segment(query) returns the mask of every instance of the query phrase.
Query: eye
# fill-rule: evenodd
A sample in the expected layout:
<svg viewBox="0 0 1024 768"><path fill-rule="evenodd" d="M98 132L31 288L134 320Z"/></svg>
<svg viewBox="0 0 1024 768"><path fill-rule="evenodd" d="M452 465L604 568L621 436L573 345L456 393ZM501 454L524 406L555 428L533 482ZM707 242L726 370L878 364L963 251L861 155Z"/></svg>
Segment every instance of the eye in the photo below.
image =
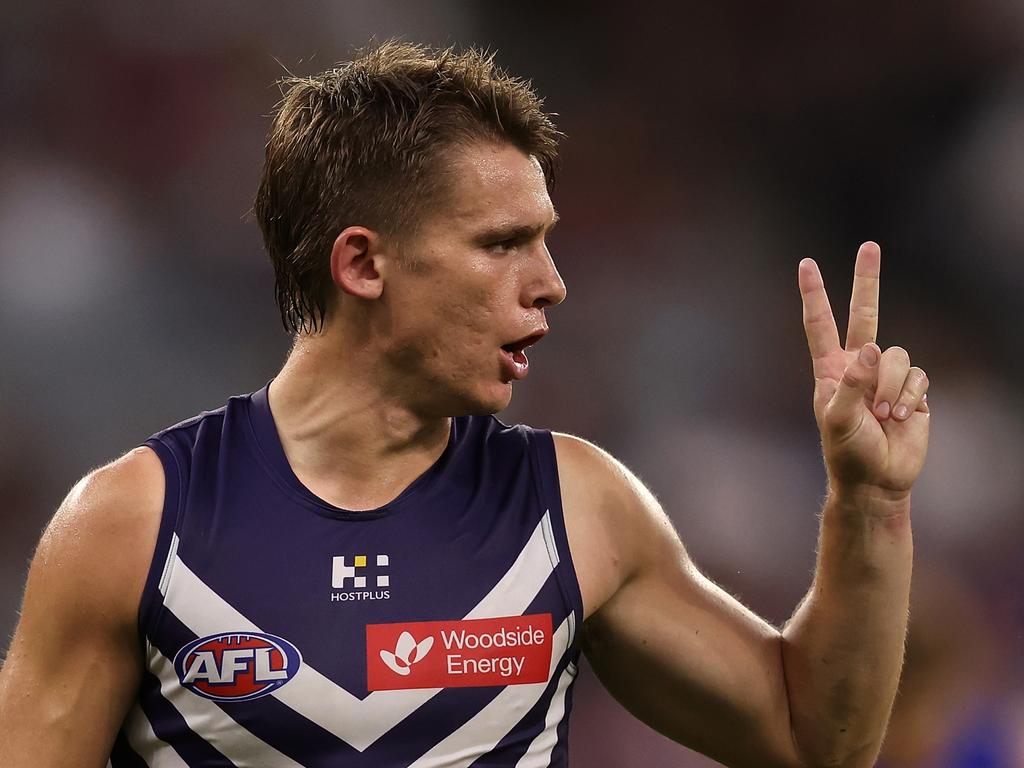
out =
<svg viewBox="0 0 1024 768"><path fill-rule="evenodd" d="M513 251L518 248L519 242L517 238L510 238L492 243L487 246L488 250L497 253L508 253Z"/></svg>

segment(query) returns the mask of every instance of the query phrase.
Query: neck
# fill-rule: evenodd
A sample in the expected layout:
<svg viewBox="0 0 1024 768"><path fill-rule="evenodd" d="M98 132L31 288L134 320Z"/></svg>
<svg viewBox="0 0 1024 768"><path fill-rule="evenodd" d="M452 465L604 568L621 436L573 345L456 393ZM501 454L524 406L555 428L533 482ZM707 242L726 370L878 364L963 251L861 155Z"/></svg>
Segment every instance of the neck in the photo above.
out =
<svg viewBox="0 0 1024 768"><path fill-rule="evenodd" d="M284 452L298 479L316 495L336 506L348 509L374 509L392 500L442 455L450 433L450 418L426 418L381 385L386 379L374 357L325 334L299 338L277 378L271 384L268 397Z"/></svg>

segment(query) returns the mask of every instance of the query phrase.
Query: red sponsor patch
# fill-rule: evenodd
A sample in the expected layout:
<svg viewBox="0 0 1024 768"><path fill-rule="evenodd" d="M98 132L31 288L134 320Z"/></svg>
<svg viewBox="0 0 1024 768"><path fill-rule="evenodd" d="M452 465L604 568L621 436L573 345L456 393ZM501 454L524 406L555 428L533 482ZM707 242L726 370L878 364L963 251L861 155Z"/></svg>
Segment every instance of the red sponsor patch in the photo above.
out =
<svg viewBox="0 0 1024 768"><path fill-rule="evenodd" d="M533 615L453 621L411 622L367 625L367 650L368 690L493 686L547 682L549 673L552 649L552 624L551 613Z"/></svg>

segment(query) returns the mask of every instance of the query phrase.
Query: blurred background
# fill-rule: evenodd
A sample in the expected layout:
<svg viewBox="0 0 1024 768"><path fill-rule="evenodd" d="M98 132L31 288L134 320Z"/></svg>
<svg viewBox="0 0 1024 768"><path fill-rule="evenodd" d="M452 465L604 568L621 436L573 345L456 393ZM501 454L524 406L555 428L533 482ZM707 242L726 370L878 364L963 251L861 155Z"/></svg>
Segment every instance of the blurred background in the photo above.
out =
<svg viewBox="0 0 1024 768"><path fill-rule="evenodd" d="M914 3L695 3L597 4L347 1L144 4L119 1L4 3L0 45L0 635L4 648L15 624L27 563L42 527L73 481L164 427L265 383L281 364L287 345L273 302L272 277L250 209L279 76L323 70L374 37L490 47L504 66L533 81L568 136L554 201L564 219L549 242L569 289L569 300L549 314L554 333L532 353L533 370L503 417L585 435L623 459L658 493L698 565L773 623L783 623L809 584L824 480L810 404L812 379L800 319L795 265L807 255L820 261L838 318L845 319L855 251L865 238L883 245L880 344L905 346L932 378L933 435L929 460L915 495L916 570L906 671L882 763L889 768L1024 767L1024 319L1024 5L1017 0ZM707 766L709 761L661 738L626 714L585 668L577 687L571 735L574 766Z"/></svg>

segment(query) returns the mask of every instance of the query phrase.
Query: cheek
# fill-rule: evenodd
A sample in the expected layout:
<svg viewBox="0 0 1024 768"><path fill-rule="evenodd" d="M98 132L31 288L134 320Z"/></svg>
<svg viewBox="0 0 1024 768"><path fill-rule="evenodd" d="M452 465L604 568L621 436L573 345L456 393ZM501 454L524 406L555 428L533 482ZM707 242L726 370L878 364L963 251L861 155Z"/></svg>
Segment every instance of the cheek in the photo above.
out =
<svg viewBox="0 0 1024 768"><path fill-rule="evenodd" d="M481 287L473 287L459 291L452 290L448 300L442 308L441 316L437 320L436 326L447 328L452 339L460 339L461 344L472 346L493 345L500 333L500 329L497 323L497 298L492 291Z"/></svg>
<svg viewBox="0 0 1024 768"><path fill-rule="evenodd" d="M510 286L516 283L512 268L499 273L492 262L466 264L461 272L432 275L428 285L420 285L415 292L410 292L401 323L403 327L401 346L406 348L406 360L412 352L421 364L434 369L433 374L444 376L437 368L442 367L452 375L465 375L485 364L490 357L496 357L502 331L508 331L508 322L502 323L502 308L508 305Z"/></svg>
<svg viewBox="0 0 1024 768"><path fill-rule="evenodd" d="M465 376L469 370L479 367L482 356L493 350L498 334L494 325L494 314L488 307L475 300L459 299L450 294L430 307L423 307L399 338L395 338L395 349L405 366L432 369L431 376Z"/></svg>
<svg viewBox="0 0 1024 768"><path fill-rule="evenodd" d="M439 347L444 350L447 364L457 367L475 367L479 365L482 357L495 351L498 333L495 328L493 312L475 303L451 307L449 312L436 326L444 329L440 337L434 337Z"/></svg>

